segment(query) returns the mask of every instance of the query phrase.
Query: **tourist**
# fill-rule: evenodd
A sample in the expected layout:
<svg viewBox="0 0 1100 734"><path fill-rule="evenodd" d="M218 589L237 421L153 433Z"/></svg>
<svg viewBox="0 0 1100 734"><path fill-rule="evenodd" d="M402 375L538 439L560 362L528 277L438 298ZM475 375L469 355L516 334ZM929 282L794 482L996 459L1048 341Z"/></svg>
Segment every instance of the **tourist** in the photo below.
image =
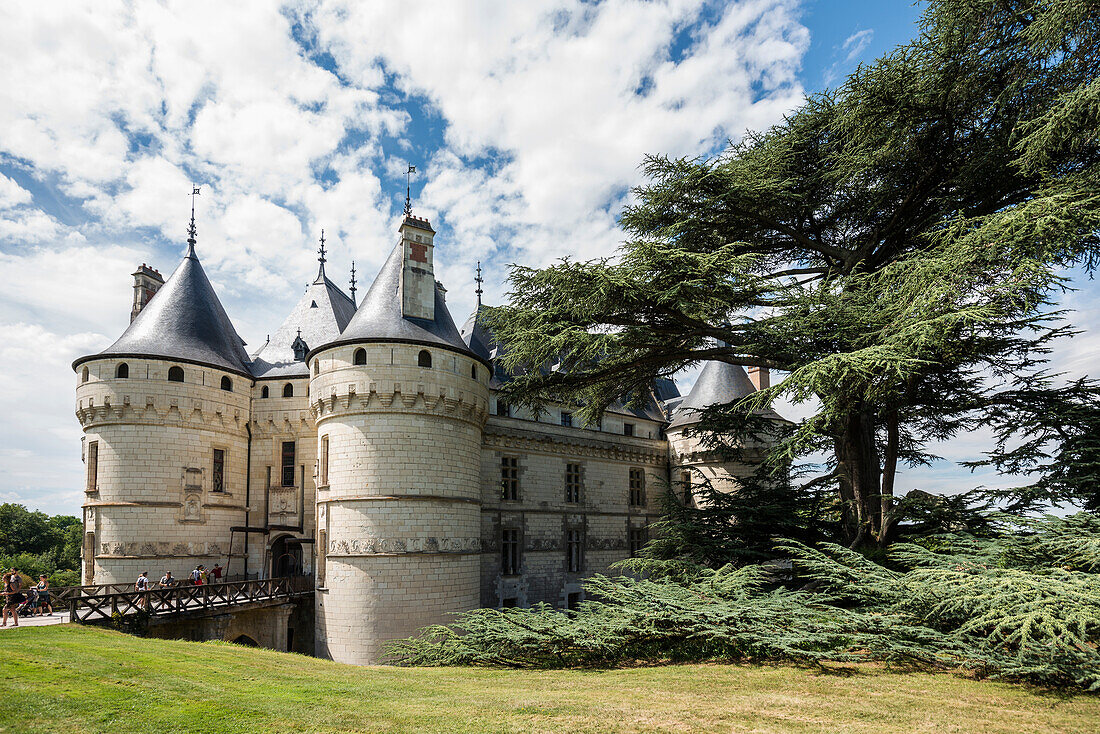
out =
<svg viewBox="0 0 1100 734"><path fill-rule="evenodd" d="M218 563L215 563L213 568L211 571L212 583L217 583L221 581L223 570Z"/></svg>
<svg viewBox="0 0 1100 734"><path fill-rule="evenodd" d="M50 595L48 578L46 574L42 574L36 587L39 597L39 608L48 610L48 614L53 615Z"/></svg>
<svg viewBox="0 0 1100 734"><path fill-rule="evenodd" d="M143 609L147 608L148 601L146 592L149 590L149 586L148 571L143 571L136 580L135 587L137 592L141 594L141 596L138 601L138 605Z"/></svg>
<svg viewBox="0 0 1100 734"><path fill-rule="evenodd" d="M190 578L193 585L202 585L203 581L203 564L198 564L191 573Z"/></svg>
<svg viewBox="0 0 1100 734"><path fill-rule="evenodd" d="M2 613L2 623L0 627L6 627L9 614L11 615L15 627L19 627L18 608L25 598L22 592L22 580L17 570L13 568L4 577L4 605Z"/></svg>
<svg viewBox="0 0 1100 734"><path fill-rule="evenodd" d="M163 575L159 582L160 588L168 588L172 587L176 584L176 580L174 579L170 570L166 570Z"/></svg>

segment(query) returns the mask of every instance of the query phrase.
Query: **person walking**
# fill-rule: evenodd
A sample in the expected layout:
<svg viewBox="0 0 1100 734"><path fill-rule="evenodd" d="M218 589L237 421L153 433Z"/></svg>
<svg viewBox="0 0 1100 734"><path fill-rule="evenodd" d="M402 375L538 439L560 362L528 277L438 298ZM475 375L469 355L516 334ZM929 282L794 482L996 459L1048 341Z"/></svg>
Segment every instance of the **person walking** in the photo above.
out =
<svg viewBox="0 0 1100 734"><path fill-rule="evenodd" d="M135 587L136 591L141 595L138 600L138 604L141 609L147 609L148 599L147 594L149 587L148 571L143 571L136 580Z"/></svg>
<svg viewBox="0 0 1100 734"><path fill-rule="evenodd" d="M18 607L25 599L22 589L22 580L17 570L13 568L4 577L4 605L2 613L2 623L0 627L6 627L9 614L12 616L14 628L19 626Z"/></svg>
<svg viewBox="0 0 1100 734"><path fill-rule="evenodd" d="M215 563L211 572L212 579L211 583L218 583L221 581L223 570L218 563Z"/></svg>
<svg viewBox="0 0 1100 734"><path fill-rule="evenodd" d="M198 564L191 573L190 578L193 585L202 585L203 581L203 568L202 564Z"/></svg>
<svg viewBox="0 0 1100 734"><path fill-rule="evenodd" d="M169 588L175 586L176 582L172 575L172 571L166 570L163 575L159 582L160 588Z"/></svg>
<svg viewBox="0 0 1100 734"><path fill-rule="evenodd" d="M48 578L45 573L39 576L39 581L35 588L38 590L39 600L39 605L40 609L48 610L49 615L53 614L50 595Z"/></svg>

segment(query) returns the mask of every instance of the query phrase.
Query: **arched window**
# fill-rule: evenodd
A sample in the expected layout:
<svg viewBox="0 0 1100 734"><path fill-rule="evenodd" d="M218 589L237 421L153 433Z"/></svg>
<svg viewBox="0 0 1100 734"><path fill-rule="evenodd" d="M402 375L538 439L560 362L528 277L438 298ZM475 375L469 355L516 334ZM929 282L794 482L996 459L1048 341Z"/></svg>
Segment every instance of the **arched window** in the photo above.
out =
<svg viewBox="0 0 1100 734"><path fill-rule="evenodd" d="M81 381L86 383L89 379L89 369L86 365L82 370L81 377Z"/></svg>
<svg viewBox="0 0 1100 734"><path fill-rule="evenodd" d="M116 378L125 379L129 377L128 363L119 363L116 368Z"/></svg>
<svg viewBox="0 0 1100 734"><path fill-rule="evenodd" d="M286 383L283 389L283 397L285 398L289 397L293 397L294 392L292 383Z"/></svg>
<svg viewBox="0 0 1100 734"><path fill-rule="evenodd" d="M430 352L427 350L420 350L418 357L418 367L432 368L432 358Z"/></svg>
<svg viewBox="0 0 1100 734"><path fill-rule="evenodd" d="M471 378L478 381L478 374L477 365L471 365Z"/></svg>
<svg viewBox="0 0 1100 734"><path fill-rule="evenodd" d="M231 392L233 388L231 379L226 376L221 377L221 382L220 386L222 390Z"/></svg>
<svg viewBox="0 0 1100 734"><path fill-rule="evenodd" d="M261 398L265 399L269 397L269 387L265 385L265 386L262 387L261 394Z"/></svg>
<svg viewBox="0 0 1100 734"><path fill-rule="evenodd" d="M360 348L355 351L354 356L354 365L366 365L366 354L365 349Z"/></svg>
<svg viewBox="0 0 1100 734"><path fill-rule="evenodd" d="M184 382L184 372L182 368L178 366L171 366L168 371L168 380L175 382Z"/></svg>

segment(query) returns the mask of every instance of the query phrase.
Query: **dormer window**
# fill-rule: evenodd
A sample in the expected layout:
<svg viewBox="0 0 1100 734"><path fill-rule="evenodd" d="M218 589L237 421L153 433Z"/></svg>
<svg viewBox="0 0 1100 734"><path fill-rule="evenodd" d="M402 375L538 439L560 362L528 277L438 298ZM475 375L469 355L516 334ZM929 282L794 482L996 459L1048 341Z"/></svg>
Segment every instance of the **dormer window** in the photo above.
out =
<svg viewBox="0 0 1100 734"><path fill-rule="evenodd" d="M304 361L309 350L307 343L302 339L300 329L298 329L297 335L295 340L292 344L292 348L295 360L300 362Z"/></svg>

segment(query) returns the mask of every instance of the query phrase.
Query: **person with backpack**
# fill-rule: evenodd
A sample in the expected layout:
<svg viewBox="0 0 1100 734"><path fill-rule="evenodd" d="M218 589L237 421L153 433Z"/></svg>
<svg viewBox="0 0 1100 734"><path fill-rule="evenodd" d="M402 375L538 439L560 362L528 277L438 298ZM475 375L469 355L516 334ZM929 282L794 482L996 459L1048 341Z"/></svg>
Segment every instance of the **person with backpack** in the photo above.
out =
<svg viewBox="0 0 1100 734"><path fill-rule="evenodd" d="M136 580L135 589L141 595L138 601L138 604L141 609L146 609L148 602L147 594L149 587L148 571L143 571Z"/></svg>
<svg viewBox="0 0 1100 734"><path fill-rule="evenodd" d="M202 585L203 581L203 564L198 564L190 574L190 579L193 585Z"/></svg>
<svg viewBox="0 0 1100 734"><path fill-rule="evenodd" d="M0 627L6 627L9 614L11 615L15 627L19 626L18 606L25 600L25 596L22 592L22 580L17 570L13 568L3 577L4 585L4 605L2 613L2 623Z"/></svg>

